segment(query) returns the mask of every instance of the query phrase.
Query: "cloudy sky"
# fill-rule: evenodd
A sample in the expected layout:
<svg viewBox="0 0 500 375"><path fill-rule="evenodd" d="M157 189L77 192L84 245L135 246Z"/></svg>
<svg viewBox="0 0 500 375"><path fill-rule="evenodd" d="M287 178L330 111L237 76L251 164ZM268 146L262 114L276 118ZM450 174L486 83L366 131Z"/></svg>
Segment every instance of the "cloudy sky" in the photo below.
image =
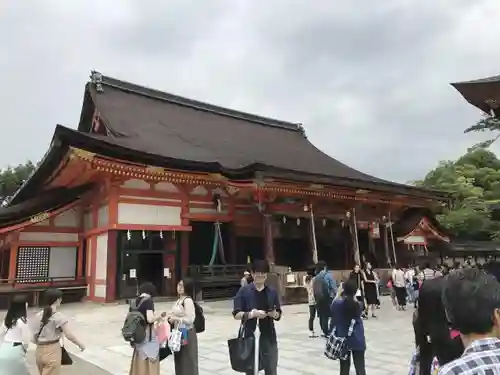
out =
<svg viewBox="0 0 500 375"><path fill-rule="evenodd" d="M247 0L9 0L0 5L0 106L3 132L0 138L0 167L40 159L47 149L56 123L76 128L79 117L84 89L90 70L95 69L107 75L220 105L304 124L309 139L328 154L362 171L401 182L420 178L440 160L458 157L479 138L461 132L480 117L480 112L465 102L448 83L500 74L498 39L500 32L500 2L496 0L454 0L428 1L392 0L377 1Z"/></svg>

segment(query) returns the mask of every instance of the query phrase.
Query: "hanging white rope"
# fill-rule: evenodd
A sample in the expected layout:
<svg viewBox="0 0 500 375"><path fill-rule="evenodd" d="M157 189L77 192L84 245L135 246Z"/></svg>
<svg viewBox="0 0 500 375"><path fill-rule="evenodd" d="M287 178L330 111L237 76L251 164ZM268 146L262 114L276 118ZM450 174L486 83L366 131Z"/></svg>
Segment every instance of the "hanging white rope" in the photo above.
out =
<svg viewBox="0 0 500 375"><path fill-rule="evenodd" d="M311 231L312 237L313 263L316 264L318 263L318 259L317 242L315 230L315 221L313 209L313 205L311 203L310 208L310 213Z"/></svg>
<svg viewBox="0 0 500 375"><path fill-rule="evenodd" d="M397 260L395 246L394 236L392 224L391 212L389 212L388 215L389 225L391 236L391 242L393 255L394 261L394 266L398 265L397 264Z"/></svg>

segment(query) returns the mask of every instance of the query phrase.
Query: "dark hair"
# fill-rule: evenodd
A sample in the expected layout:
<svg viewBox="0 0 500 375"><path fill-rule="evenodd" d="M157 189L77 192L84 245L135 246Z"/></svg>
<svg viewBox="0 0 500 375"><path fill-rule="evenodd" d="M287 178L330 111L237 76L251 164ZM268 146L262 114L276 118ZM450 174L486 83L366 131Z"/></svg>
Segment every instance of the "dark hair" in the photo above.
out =
<svg viewBox="0 0 500 375"><path fill-rule="evenodd" d="M257 260L252 263L251 272L254 273L258 272L263 273L268 273L270 270L269 264L267 260Z"/></svg>
<svg viewBox="0 0 500 375"><path fill-rule="evenodd" d="M312 281L311 280L314 278L315 274L315 269L314 267L310 267L307 269L306 282Z"/></svg>
<svg viewBox="0 0 500 375"><path fill-rule="evenodd" d="M61 290L57 289L49 289L44 292L44 307L41 321L41 325L46 325L53 314L52 306L55 302L63 297L63 294Z"/></svg>
<svg viewBox="0 0 500 375"><path fill-rule="evenodd" d="M141 284L138 291L140 296L142 294L147 294L153 297L154 296L156 296L157 292L156 288L153 283L149 282L144 282L146 283Z"/></svg>
<svg viewBox="0 0 500 375"><path fill-rule="evenodd" d="M343 291L342 295L344 300L343 307L343 313L347 320L355 319L361 315L361 307L359 303L355 299L355 295L357 291L357 284L355 280L349 279L343 285Z"/></svg>
<svg viewBox="0 0 500 375"><path fill-rule="evenodd" d="M195 283L194 279L190 278L191 277L187 277L182 279L183 284L184 292L185 295L193 298L194 300L195 287Z"/></svg>
<svg viewBox="0 0 500 375"><path fill-rule="evenodd" d="M431 268L431 266L430 262L425 262L424 264L424 268Z"/></svg>
<svg viewBox="0 0 500 375"><path fill-rule="evenodd" d="M413 323L416 344L420 349L420 362L421 370L420 374L430 374L432 359L436 356L440 364L443 365L461 356L464 350L464 347L460 337L451 340L450 333L450 327L441 297L446 278L441 277L439 278L427 280L423 283L419 293L419 301L416 319ZM430 337L430 342L427 338Z"/></svg>
<svg viewBox="0 0 500 375"><path fill-rule="evenodd" d="M319 271L324 270L324 269L328 267L327 266L326 262L322 260L319 260L316 265L316 269Z"/></svg>
<svg viewBox="0 0 500 375"><path fill-rule="evenodd" d="M27 321L27 313L26 304L27 300L25 295L15 295L9 303L9 307L4 320L4 324L7 329L14 327L19 319L26 323Z"/></svg>
<svg viewBox="0 0 500 375"><path fill-rule="evenodd" d="M463 334L484 334L488 333L493 329L494 325L493 317L496 310L500 308L500 284L495 277L476 268L469 268L451 272L447 277L443 293L443 302L452 326Z"/></svg>

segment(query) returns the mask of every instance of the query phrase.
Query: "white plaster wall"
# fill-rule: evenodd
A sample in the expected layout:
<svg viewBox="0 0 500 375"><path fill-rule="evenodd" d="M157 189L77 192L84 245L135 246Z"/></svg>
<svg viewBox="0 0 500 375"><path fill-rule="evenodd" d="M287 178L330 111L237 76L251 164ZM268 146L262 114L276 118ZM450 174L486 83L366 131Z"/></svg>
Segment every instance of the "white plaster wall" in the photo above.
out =
<svg viewBox="0 0 500 375"><path fill-rule="evenodd" d="M51 247L49 261L49 278L72 278L76 277L77 257L77 247Z"/></svg>
<svg viewBox="0 0 500 375"><path fill-rule="evenodd" d="M167 206L159 206L138 204L126 203L118 203L118 223L123 224L159 225L181 225L181 207Z"/></svg>
<svg viewBox="0 0 500 375"><path fill-rule="evenodd" d="M105 233L98 236L97 237L96 261L96 272L95 279L106 279L107 275L107 255L108 239L108 235L109 234Z"/></svg>
<svg viewBox="0 0 500 375"><path fill-rule="evenodd" d="M94 294L95 297L99 297L104 298L106 297L106 285L95 285Z"/></svg>
<svg viewBox="0 0 500 375"><path fill-rule="evenodd" d="M154 185L154 190L159 191L167 192L171 192L173 193L178 192L178 190L176 186L171 183L167 182L161 182Z"/></svg>
<svg viewBox="0 0 500 375"><path fill-rule="evenodd" d="M149 190L151 185L143 180L137 179L131 179L129 180L128 180L124 183L121 186L124 188L138 189Z"/></svg>
<svg viewBox="0 0 500 375"><path fill-rule="evenodd" d="M404 243L411 244L421 244L425 243L425 238L422 236L408 236L404 241Z"/></svg>
<svg viewBox="0 0 500 375"><path fill-rule="evenodd" d="M106 226L109 222L109 209L108 205L102 205L98 210L98 227Z"/></svg>
<svg viewBox="0 0 500 375"><path fill-rule="evenodd" d="M76 208L72 208L72 209L67 210L54 217L54 224L55 226L64 227L75 227L75 228L79 226L79 217Z"/></svg>
<svg viewBox="0 0 500 375"><path fill-rule="evenodd" d="M84 215L84 228L85 230L89 230L92 229L93 225L92 218L92 211L87 211Z"/></svg>
<svg viewBox="0 0 500 375"><path fill-rule="evenodd" d="M191 190L190 194L193 195L203 196L208 194L208 192L205 187L204 187L200 185L198 186L197 186L192 190Z"/></svg>
<svg viewBox="0 0 500 375"><path fill-rule="evenodd" d="M30 242L78 242L78 233L55 233L33 232L21 232L19 237L20 241Z"/></svg>

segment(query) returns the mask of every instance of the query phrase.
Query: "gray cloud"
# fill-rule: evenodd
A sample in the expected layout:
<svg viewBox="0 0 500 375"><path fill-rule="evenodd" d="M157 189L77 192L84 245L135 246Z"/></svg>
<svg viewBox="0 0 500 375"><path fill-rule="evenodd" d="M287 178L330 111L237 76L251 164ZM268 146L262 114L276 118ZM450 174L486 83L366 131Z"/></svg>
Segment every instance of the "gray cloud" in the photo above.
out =
<svg viewBox="0 0 500 375"><path fill-rule="evenodd" d="M401 181L418 179L441 159L454 158L479 139L476 135L462 135L463 129L476 121L481 114L470 106L449 86L449 82L497 74L500 53L496 47L499 28L500 4L495 0L451 0L434 3L405 0L334 2L327 8L324 2L301 0L269 0L264 7L261 2L228 0L207 1L111 0L104 2L96 0L26 0L6 3L0 14L0 83L0 97L4 134L0 139L0 166L39 159L46 150L56 122L75 127L78 121L84 85L91 69L97 69L106 74L194 98L282 119L304 123L309 139L327 153L358 169L385 178Z"/></svg>

